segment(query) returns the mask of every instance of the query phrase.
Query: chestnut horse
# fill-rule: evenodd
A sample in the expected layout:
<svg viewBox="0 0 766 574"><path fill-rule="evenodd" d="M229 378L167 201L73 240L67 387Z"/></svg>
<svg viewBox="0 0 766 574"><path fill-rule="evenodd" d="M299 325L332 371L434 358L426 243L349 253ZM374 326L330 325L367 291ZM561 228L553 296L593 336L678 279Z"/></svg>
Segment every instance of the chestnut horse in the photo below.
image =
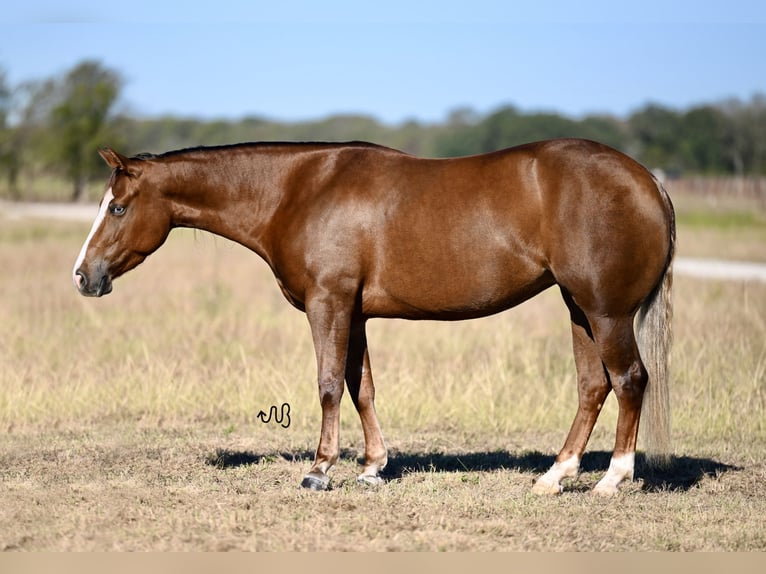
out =
<svg viewBox="0 0 766 574"><path fill-rule="evenodd" d="M532 487L536 493L559 493L563 479L577 475L581 458L606 396L614 390L619 408L614 448L609 468L593 491L603 494L616 494L620 481L632 479L639 422L643 401L646 428L657 452L668 452L667 354L670 342L672 264L675 239L674 211L667 192L644 167L616 150L587 140L563 139L528 144L483 155L446 159L424 159L368 143L257 143L193 149L127 158L106 147L99 154L113 170L91 230L73 268L73 281L82 295L101 296L112 291L112 280L133 268L162 245L173 227L204 229L246 246L267 261L285 298L308 316L316 354L322 423L314 462L301 484L310 489L328 489L329 471L339 457L339 409L345 383L361 419L365 442L365 459L359 482L377 484L388 458L376 413L365 326L370 317L457 320L488 316L518 304L557 284L570 314L579 396L578 409L564 445L551 468ZM641 353L633 330L637 314Z"/></svg>

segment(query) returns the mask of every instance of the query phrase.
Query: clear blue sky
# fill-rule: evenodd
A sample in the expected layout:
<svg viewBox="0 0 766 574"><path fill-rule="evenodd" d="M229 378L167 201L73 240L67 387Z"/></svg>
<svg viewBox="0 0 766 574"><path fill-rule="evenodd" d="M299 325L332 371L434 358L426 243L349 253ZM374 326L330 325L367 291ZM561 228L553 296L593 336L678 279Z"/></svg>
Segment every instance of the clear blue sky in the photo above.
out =
<svg viewBox="0 0 766 574"><path fill-rule="evenodd" d="M290 120L319 118L333 113L365 113L391 123L412 119L438 122L456 107L470 107L483 114L506 103L526 111L547 110L575 116L602 111L623 116L650 101L678 108L733 97L748 99L755 93L766 93L766 1L646 0L631 3L614 0L579 1L389 0L384 2L271 0L267 2L238 0L86 2L82 0L20 0L0 8L0 64L11 84L60 74L87 57L120 71L125 81L121 106L136 114L152 116L165 113L206 118L235 118L251 115Z"/></svg>

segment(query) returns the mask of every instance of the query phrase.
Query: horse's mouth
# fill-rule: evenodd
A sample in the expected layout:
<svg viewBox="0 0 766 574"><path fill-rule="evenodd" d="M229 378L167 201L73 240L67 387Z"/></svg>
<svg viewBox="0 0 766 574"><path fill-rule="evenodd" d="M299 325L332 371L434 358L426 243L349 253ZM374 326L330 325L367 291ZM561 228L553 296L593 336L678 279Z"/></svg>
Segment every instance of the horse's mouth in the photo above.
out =
<svg viewBox="0 0 766 574"><path fill-rule="evenodd" d="M103 275L100 280L96 290L95 295L97 297L111 293L112 289L112 283L108 275Z"/></svg>

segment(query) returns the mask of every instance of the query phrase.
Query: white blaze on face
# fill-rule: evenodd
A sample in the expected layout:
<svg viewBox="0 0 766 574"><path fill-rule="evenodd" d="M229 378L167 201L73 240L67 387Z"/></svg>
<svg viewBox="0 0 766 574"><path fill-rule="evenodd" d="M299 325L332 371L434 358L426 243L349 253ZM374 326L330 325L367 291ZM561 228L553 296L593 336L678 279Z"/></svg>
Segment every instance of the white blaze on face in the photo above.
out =
<svg viewBox="0 0 766 574"><path fill-rule="evenodd" d="M72 273L74 284L79 290L79 278L76 274L83 262L91 240L101 225L106 216L107 210L114 197L111 186L107 191L100 206L99 212L85 241L74 265Z"/></svg>

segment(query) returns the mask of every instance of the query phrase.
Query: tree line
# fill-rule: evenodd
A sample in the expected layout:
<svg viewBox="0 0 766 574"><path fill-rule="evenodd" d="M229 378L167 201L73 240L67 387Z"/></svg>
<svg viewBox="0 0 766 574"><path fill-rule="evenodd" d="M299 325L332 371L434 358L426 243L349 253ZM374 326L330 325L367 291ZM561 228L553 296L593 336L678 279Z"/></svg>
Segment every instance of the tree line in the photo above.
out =
<svg viewBox="0 0 766 574"><path fill-rule="evenodd" d="M119 72L91 59L80 63L60 76L10 86L0 68L0 195L23 199L26 182L43 174L69 180L72 200L83 199L87 182L107 176L95 150L105 144L132 154L142 152L159 153L173 149L249 141L333 141L368 140L422 156L447 157L487 152L535 140L559 137L582 137L600 141L628 153L652 169L660 169L670 174L758 176L766 174L766 94L756 94L748 101L733 99L679 110L649 103L624 118L607 115L591 115L577 119L554 113L526 113L509 104L482 115L469 108L454 109L441 123L424 123L412 120L396 125L385 124L368 115L338 115L309 122L281 122L262 117L246 117L236 120L205 120L172 116L143 118L119 109L120 95L124 82Z"/></svg>

